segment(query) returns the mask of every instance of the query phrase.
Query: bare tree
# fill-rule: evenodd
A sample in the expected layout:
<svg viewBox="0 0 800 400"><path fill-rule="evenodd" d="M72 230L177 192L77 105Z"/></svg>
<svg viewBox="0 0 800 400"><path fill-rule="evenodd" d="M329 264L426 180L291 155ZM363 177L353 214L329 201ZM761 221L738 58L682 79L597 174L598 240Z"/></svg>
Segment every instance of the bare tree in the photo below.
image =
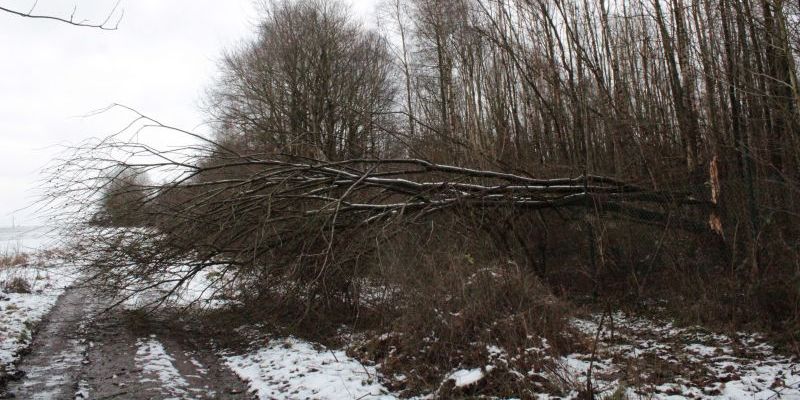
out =
<svg viewBox="0 0 800 400"><path fill-rule="evenodd" d="M247 148L257 151L275 151L333 160L351 157L377 156L384 153L387 139L386 131L391 128L392 120L390 113L395 97L393 73L386 43L380 36L361 27L348 16L343 5L335 1L315 0L307 2L276 1L268 6L256 40L236 52L226 56L224 62L224 78L211 96L211 111L223 128L225 134L240 138Z"/></svg>

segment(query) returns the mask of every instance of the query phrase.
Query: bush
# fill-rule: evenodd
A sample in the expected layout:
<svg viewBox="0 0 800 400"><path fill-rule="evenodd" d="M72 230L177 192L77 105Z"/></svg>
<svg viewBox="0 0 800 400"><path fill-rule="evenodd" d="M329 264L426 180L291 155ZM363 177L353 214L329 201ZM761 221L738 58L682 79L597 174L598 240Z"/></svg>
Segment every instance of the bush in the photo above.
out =
<svg viewBox="0 0 800 400"><path fill-rule="evenodd" d="M13 293L30 294L32 290L31 284L25 279L21 277L14 277L4 283L3 287L5 291L9 293Z"/></svg>
<svg viewBox="0 0 800 400"><path fill-rule="evenodd" d="M503 257L486 233L465 227L466 219L453 215L436 218L437 230L425 233L423 226L408 227L381 249L378 266L374 272L389 293L383 297L389 305L383 312L388 323L375 336L352 348L353 355L381 364L390 386L406 395L436 392L439 396L452 397L480 394L518 397L524 394L545 391L558 392L561 384L552 372L557 368L552 356L573 351L580 340L569 324L570 307L554 295L533 270ZM444 380L455 369L471 369L490 366L482 382L463 388L455 388Z"/></svg>
<svg viewBox="0 0 800 400"><path fill-rule="evenodd" d="M552 390L555 383L545 378L547 372L555 368L551 356L572 348L575 337L568 323L569 308L549 292L534 275L523 271L513 263L484 267L469 262L462 257L462 262L440 267L430 266L430 274L418 275L419 279L404 288L398 318L390 325L391 333L372 340L354 351L362 356L382 363L386 376L405 376L404 382L394 382L395 388L410 394L447 390L449 395L458 395L446 386L440 386L447 374L455 369L483 367L492 364L491 375L478 386L468 388L469 394L483 393L502 396L509 396L541 390L543 385L549 385ZM534 371L540 380L531 380L526 371Z"/></svg>

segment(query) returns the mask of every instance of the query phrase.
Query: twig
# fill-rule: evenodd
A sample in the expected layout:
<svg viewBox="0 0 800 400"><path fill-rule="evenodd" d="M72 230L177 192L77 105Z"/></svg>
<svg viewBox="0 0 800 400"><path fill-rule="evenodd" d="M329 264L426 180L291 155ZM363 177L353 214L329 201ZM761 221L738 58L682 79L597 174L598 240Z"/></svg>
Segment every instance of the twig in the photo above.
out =
<svg viewBox="0 0 800 400"><path fill-rule="evenodd" d="M589 395L589 398L593 399L595 398L594 387L592 383L592 374L596 355L601 334L607 313L610 315L610 305L603 313L599 322L595 336L592 352L590 358L590 362L589 367L587 371L587 376L586 389Z"/></svg>
<svg viewBox="0 0 800 400"><path fill-rule="evenodd" d="M32 14L38 3L38 0L36 0L28 12L17 11L4 7L0 6L0 11L6 12L17 16L35 19L39 19L54 20L75 26L93 28L112 31L117 30L124 15L124 9L120 14L120 16L114 25L109 25L109 23L119 6L121 0L117 1L103 22L98 24L88 23L85 21L76 21L74 17L78 6L74 7L69 18L63 18L55 16Z"/></svg>

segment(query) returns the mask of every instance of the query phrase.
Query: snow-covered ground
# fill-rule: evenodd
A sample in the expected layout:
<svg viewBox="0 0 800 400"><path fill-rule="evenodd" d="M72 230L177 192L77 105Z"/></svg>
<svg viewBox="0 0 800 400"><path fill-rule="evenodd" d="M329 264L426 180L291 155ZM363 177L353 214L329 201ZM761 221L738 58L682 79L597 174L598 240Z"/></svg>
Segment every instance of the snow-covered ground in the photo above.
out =
<svg viewBox="0 0 800 400"><path fill-rule="evenodd" d="M16 360L16 353L30 344L32 330L45 314L50 310L65 287L73 281L73 275L64 269L51 269L53 270L0 271L0 288L9 275L18 278L22 276L29 276L32 284L32 293L10 293L0 294L0 365L6 365Z"/></svg>
<svg viewBox="0 0 800 400"><path fill-rule="evenodd" d="M541 393L540 398L558 397L575 399L584 396L590 368L592 388L600 398L671 399L800 400L800 359L781 355L761 336L743 333L724 335L695 327L681 328L665 320L644 318L618 313L573 320L573 326L585 335L585 348L597 350L562 356L554 355L545 340L531 338L530 351L550 358L556 368L543 376L533 371L511 371L527 382L550 381L561 393ZM293 337L273 338L256 340L248 353L223 351L221 359L261 399L397 399L399 395L390 391L382 382L380 366L366 365L347 355L343 349L332 349ZM53 306L61 293L77 279L77 269L64 265L63 261L33 255L23 265L0 267L0 290L11 281L26 282L30 291L0 293L0 371L13 372L21 351L30 345L34 327ZM214 397L214 393L195 390L156 336L140 338L136 344L135 362L145 380L152 380L162 396L184 398L200 395ZM202 309L218 307L227 301L218 289L225 280L222 268L209 267L196 275L168 297L170 306L200 305ZM484 365L465 365L442 376L442 388L449 385L465 392L493 378L492 371L509 367L511 358L504 349L488 344L486 352L489 356ZM27 249L46 249L53 239L46 229L0 230L0 254L17 254ZM167 282L131 297L126 304L130 306L146 305L169 291L173 286ZM164 273L165 281L185 275L185 267L178 266ZM192 360L200 374L207 368ZM425 398L436 398L438 393L429 393Z"/></svg>
<svg viewBox="0 0 800 400"><path fill-rule="evenodd" d="M740 332L731 336L707 331L700 327L679 328L670 322L631 316L619 312L605 318L592 368L593 385L599 394L623 393L629 398L672 399L754 399L762 400L800 399L800 359L778 355L762 336ZM591 354L571 354L559 360L579 386L586 386L586 378L591 358ZM575 326L592 339L597 335L600 315L591 319L575 320Z"/></svg>
<svg viewBox="0 0 800 400"><path fill-rule="evenodd" d="M166 389L171 393L162 393L162 394L175 396L187 394L188 383L182 376L174 364L174 358L167 354L162 344L153 335L147 339L140 339L137 343L136 362L137 366L143 370L144 375L149 376L144 379L156 380Z"/></svg>
<svg viewBox="0 0 800 400"><path fill-rule="evenodd" d="M230 270L221 264L206 264L199 266L190 259L173 259L168 263L158 260L153 264L148 264L140 258L131 258L126 246L132 246L139 250L150 248L160 235L157 231L147 228L115 228L89 226L81 228L72 240L66 242L80 250L78 254L87 269L91 269L93 263L104 264L112 259L116 265L104 271L106 279L123 281L125 285L115 288L117 296L113 300L128 309L184 308L203 309L213 309L229 304L231 283L234 279Z"/></svg>
<svg viewBox="0 0 800 400"><path fill-rule="evenodd" d="M573 319L572 325L584 335L585 352L556 356L545 339L532 338L529 351L550 359L555 367L545 372L511 371L529 383L548 381L550 385L540 386L542 399L555 398L577 399L585 397L590 368L592 389L598 398L663 399L800 400L800 358L782 355L762 336L744 332L728 335L712 332L700 327L679 327L665 319L647 318L617 312L609 315ZM366 365L350 357L342 349L331 349L292 337L263 339L260 346L255 342L254 350L244 354L225 354L225 363L262 399L290 399L294 398L335 399L369 398L388 399L400 398L399 393L392 393L387 387L398 387L382 380L380 366ZM451 371L443 377L440 387L453 386L468 395L471 387L485 385L495 369L504 369L513 364L508 353L500 347L487 345L488 357L484 365L469 365ZM438 398L437 391L418 398ZM547 388L559 388L558 392L546 393ZM604 321L598 337L600 319Z"/></svg>
<svg viewBox="0 0 800 400"><path fill-rule="evenodd" d="M379 382L378 373L374 367L366 366L346 355L344 351L329 349L295 338L272 339L263 347L244 355L226 355L225 362L236 374L248 382L250 388L261 399L318 399L323 400L370 399L387 400L396 398Z"/></svg>
<svg viewBox="0 0 800 400"><path fill-rule="evenodd" d="M537 399L586 399L590 382L596 398L615 399L653 399L776 400L781 399L800 400L800 359L781 354L759 335L740 332L730 335L711 332L700 327L678 327L666 320L638 317L618 312L610 316L573 319L573 325L582 333L585 351L566 355L555 355L545 339L532 338L526 352L551 363L550 367L534 370L513 369L515 357L499 346L486 345L487 359L480 365L465 365L444 375L439 389L454 387L445 392L444 397L474 397L474 390L494 386L491 380L498 377L494 370L509 372L499 375L503 380L515 375L523 387L534 385ZM401 387L405 377L395 377L389 387ZM435 391L424 398L439 398L443 394ZM601 330L598 321L604 320Z"/></svg>
<svg viewBox="0 0 800 400"><path fill-rule="evenodd" d="M123 305L129 309L149 308L154 306L183 307L190 307L207 310L222 307L231 301L224 298L224 290L227 277L220 272L222 268L214 266L207 267L192 275L189 272L191 268L178 265L160 275L157 281L145 280L125 289L119 296L125 298ZM183 280L186 275L191 275L189 279ZM178 285L177 281L183 281Z"/></svg>
<svg viewBox="0 0 800 400"><path fill-rule="evenodd" d="M158 389L160 398L172 398L179 399L200 397L205 395L211 398L216 397L215 392L194 387L190 384L177 368L175 359L166 351L164 346L154 334L149 337L138 340L135 361L137 368L141 369L143 377L142 382L153 382L157 384L152 386ZM192 358L192 362L202 374L205 368Z"/></svg>
<svg viewBox="0 0 800 400"><path fill-rule="evenodd" d="M19 353L30 345L34 329L41 319L49 312L64 289L74 283L77 277L76 269L65 265L63 261L42 256L38 251L45 249L49 240L44 231L25 231L6 229L0 231L0 256L12 256L20 254L20 249L26 249L27 261L21 265L0 266L0 371L11 374L15 372L15 364L19 357Z"/></svg>

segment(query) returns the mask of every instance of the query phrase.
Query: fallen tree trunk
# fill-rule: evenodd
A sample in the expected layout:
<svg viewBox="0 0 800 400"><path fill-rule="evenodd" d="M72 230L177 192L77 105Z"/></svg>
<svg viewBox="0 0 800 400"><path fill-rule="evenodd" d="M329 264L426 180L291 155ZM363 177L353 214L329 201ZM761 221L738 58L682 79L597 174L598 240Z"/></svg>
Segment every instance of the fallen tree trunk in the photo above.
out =
<svg viewBox="0 0 800 400"><path fill-rule="evenodd" d="M462 216L500 215L509 209L518 212L554 210L565 218L581 219L590 216L675 228L703 234L713 234L706 221L715 204L685 192L656 190L610 177L593 175L542 179L522 174L438 164L418 159L354 159L331 162L277 154L269 155L240 154L208 140L208 146L162 151L136 143L115 142L109 139L79 148L52 168L46 201L56 212L54 223L66 227L66 236L78 240L78 257L99 284L132 297L149 288L168 286L164 293L172 294L203 271L213 268L221 286L241 286L243 279L253 291L271 290L313 301L352 288L362 264L381 248L380 242L399 232L420 232L403 228L449 215ZM149 174L151 179L135 179Z"/></svg>
<svg viewBox="0 0 800 400"><path fill-rule="evenodd" d="M715 206L709 201L696 198L689 193L679 192L655 191L607 177L595 175L553 179L539 179L507 173L436 164L421 160L367 160L361 159L327 162L282 156L268 159L254 159L246 163L238 161L216 165L212 168L218 171L228 168L257 167L257 172L235 179L201 181L206 170L198 168L187 178L166 187L165 193L201 187L207 191L216 190L218 194L200 201L218 210L238 203L246 208L263 207L268 200L272 218L306 217L335 218L339 224L371 224L398 217L419 217L452 209L513 207L531 210L563 208L583 209L587 212L613 215L648 224L665 224L670 213L677 227L699 232L708 230L703 218L696 222L679 214L691 209L698 209L706 213ZM199 177L201 182L192 182Z"/></svg>

